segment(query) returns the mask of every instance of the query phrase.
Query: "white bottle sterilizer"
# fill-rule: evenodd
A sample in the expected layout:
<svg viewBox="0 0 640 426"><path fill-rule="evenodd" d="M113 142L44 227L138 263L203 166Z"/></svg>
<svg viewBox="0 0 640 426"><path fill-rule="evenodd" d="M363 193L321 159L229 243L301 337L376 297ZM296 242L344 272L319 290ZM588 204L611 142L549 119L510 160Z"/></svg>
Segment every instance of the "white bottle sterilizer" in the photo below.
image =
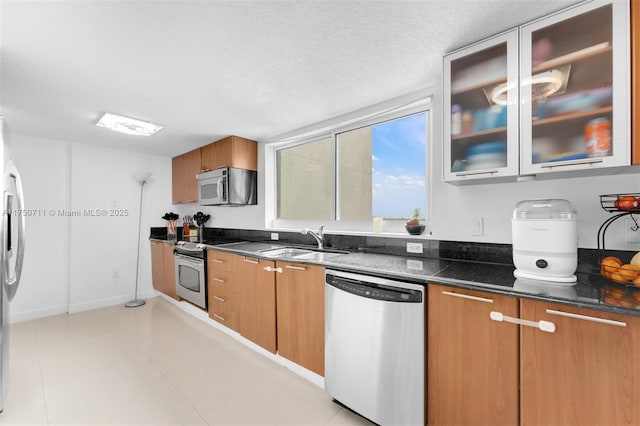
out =
<svg viewBox="0 0 640 426"><path fill-rule="evenodd" d="M561 285L571 285L578 280L574 274L577 268L577 212L575 208L569 201L561 199L539 199L520 201L513 210L512 222L513 261L516 268L514 273L515 277L555 282Z"/></svg>

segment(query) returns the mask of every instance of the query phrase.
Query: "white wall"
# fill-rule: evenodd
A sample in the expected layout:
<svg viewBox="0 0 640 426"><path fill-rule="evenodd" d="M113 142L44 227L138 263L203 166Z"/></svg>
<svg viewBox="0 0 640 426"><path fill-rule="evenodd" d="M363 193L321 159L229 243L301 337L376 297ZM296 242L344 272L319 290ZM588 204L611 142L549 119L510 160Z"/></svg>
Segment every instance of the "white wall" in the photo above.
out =
<svg viewBox="0 0 640 426"><path fill-rule="evenodd" d="M11 305L11 321L19 321L64 312L71 312L125 302L134 296L140 186L131 176L135 170L145 170L153 173L151 180L145 187L140 254L139 297L155 295L151 285L149 231L150 226L165 226L161 216L170 209L171 163L169 158L139 154L88 145L32 138L13 134L12 139L12 151L22 175L27 209L35 209L38 215L27 217L26 250L23 277L17 294ZM90 216L85 210L111 209L115 200L119 209L128 210L128 216ZM68 216L62 210L72 214L78 211L80 216ZM113 279L114 268L119 276Z"/></svg>
<svg viewBox="0 0 640 426"><path fill-rule="evenodd" d="M11 320L20 320L66 312L69 300L69 284L70 280L69 259L69 239L70 221L49 213L49 209L65 209L69 207L70 199L69 187L70 183L70 147L67 143L56 141L46 141L12 135L12 153L21 174L25 198L25 207L27 211L36 211L36 215L26 217L26 233L24 266L20 286L10 306Z"/></svg>

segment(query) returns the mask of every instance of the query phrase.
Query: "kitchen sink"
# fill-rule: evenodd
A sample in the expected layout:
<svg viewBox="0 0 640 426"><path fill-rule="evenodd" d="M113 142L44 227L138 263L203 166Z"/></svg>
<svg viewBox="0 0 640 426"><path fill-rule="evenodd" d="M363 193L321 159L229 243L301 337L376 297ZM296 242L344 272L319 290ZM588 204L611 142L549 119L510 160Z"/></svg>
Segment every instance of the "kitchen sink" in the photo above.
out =
<svg viewBox="0 0 640 426"><path fill-rule="evenodd" d="M284 247L282 248L263 250L259 252L265 256L271 258L287 258L305 260L323 261L333 257L342 255L348 252L307 249L294 247Z"/></svg>

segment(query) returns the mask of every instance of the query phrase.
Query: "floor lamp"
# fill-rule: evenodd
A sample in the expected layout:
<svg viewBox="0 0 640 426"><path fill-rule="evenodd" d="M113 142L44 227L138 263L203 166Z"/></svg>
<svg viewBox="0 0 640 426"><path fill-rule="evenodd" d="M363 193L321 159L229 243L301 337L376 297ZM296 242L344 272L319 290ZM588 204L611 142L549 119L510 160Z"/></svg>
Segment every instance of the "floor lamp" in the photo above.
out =
<svg viewBox="0 0 640 426"><path fill-rule="evenodd" d="M139 269L140 247L141 222L142 218L143 194L144 187L147 182L151 176L151 172L135 172L133 175L134 179L140 183L140 197L139 216L137 238L137 254L136 267L135 286L134 299L126 303L125 306L129 308L141 306L145 304L145 301L137 298Z"/></svg>

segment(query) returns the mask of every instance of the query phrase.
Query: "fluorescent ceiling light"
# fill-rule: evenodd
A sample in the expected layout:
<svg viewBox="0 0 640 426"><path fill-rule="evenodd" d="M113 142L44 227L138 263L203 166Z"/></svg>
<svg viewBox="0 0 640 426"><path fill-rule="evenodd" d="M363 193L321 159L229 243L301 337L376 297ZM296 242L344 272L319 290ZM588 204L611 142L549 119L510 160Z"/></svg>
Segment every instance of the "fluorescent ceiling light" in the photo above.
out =
<svg viewBox="0 0 640 426"><path fill-rule="evenodd" d="M111 130L127 134L141 136L148 136L152 135L163 128L163 126L148 122L111 113L105 112L96 124L98 126L107 128Z"/></svg>

